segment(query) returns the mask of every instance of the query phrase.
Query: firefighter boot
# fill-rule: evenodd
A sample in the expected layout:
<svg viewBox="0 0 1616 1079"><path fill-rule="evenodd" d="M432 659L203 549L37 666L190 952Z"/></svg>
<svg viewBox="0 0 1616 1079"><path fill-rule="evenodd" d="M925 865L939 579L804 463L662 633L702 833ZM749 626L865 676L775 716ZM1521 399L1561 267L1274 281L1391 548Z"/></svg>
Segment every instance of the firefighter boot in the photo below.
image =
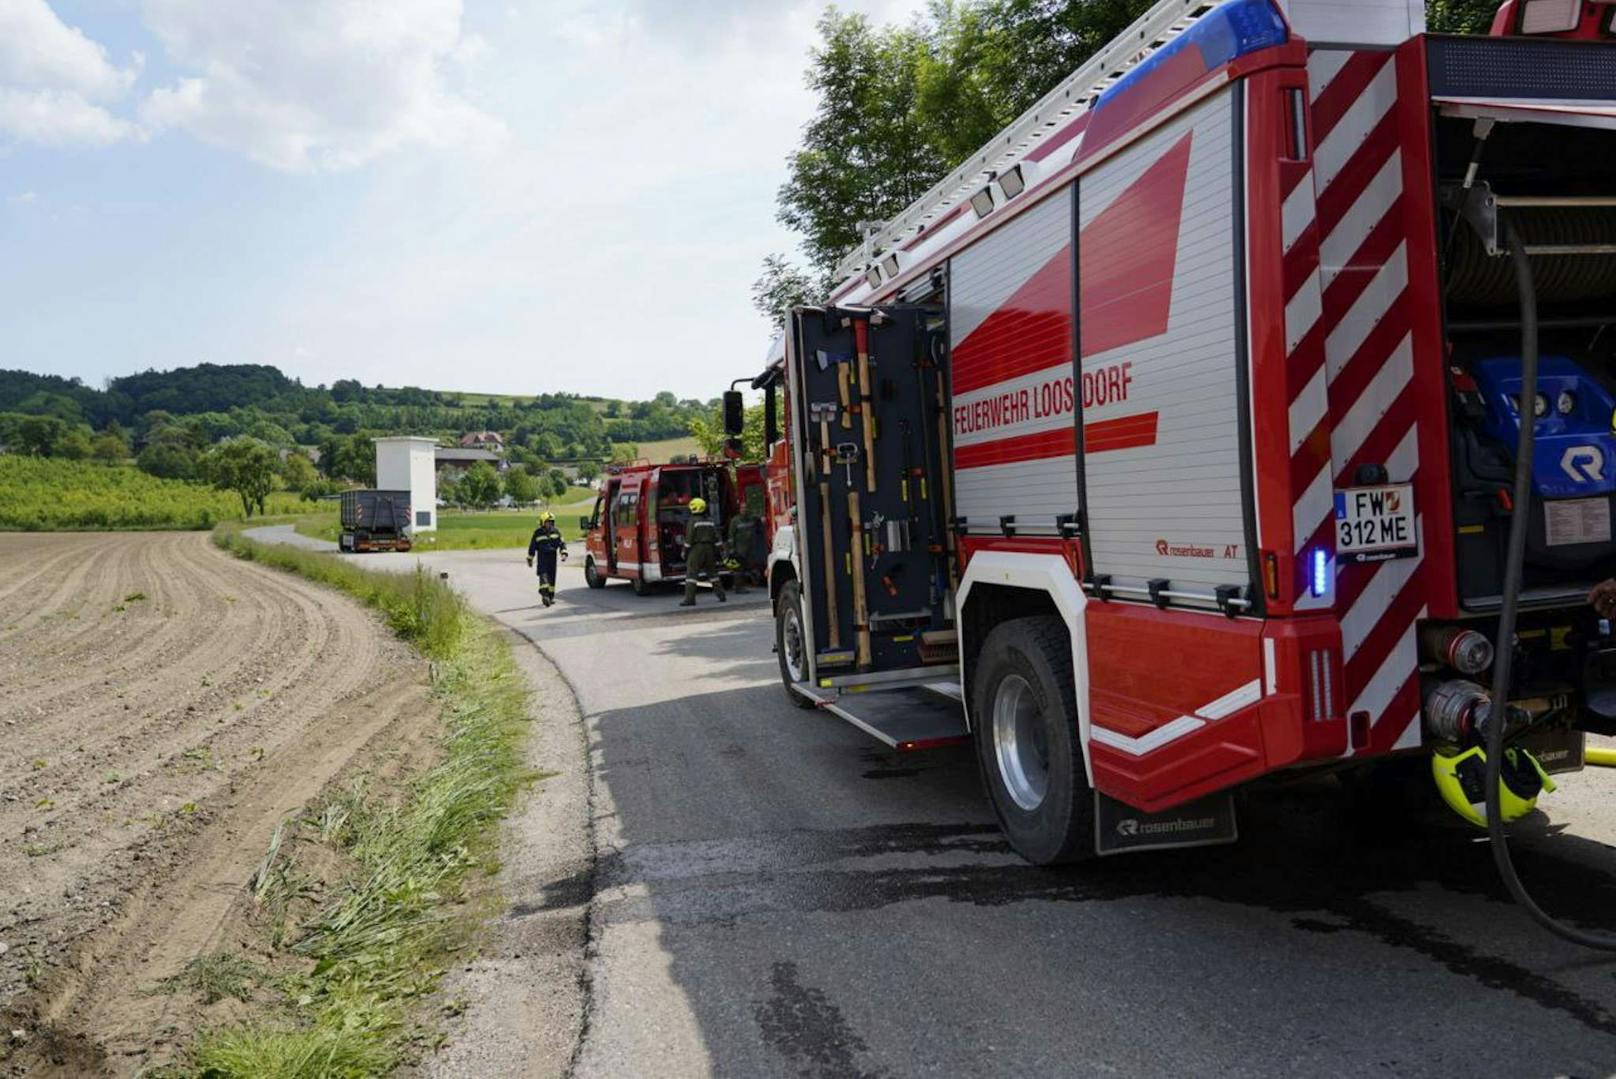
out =
<svg viewBox="0 0 1616 1079"><path fill-rule="evenodd" d="M695 606L695 597L697 586L694 580L687 578L684 584L684 597L678 606L685 607Z"/></svg>

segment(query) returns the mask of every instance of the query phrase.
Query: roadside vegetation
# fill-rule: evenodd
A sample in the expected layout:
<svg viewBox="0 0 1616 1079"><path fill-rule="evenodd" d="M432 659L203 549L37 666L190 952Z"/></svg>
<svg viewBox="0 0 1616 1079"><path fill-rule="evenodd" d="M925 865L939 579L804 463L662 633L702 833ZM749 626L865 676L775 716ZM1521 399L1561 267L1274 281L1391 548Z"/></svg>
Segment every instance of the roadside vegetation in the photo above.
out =
<svg viewBox="0 0 1616 1079"><path fill-rule="evenodd" d="M342 591L381 612L391 629L432 661L433 693L442 711L441 745L430 768L373 789L360 777L331 790L262 841L268 850L250 886L274 960L270 973L225 956L207 956L181 988L242 999L249 983L272 988L253 995L253 1018L201 1032L172 1074L228 1078L384 1075L431 1043L432 1035L410 1012L435 987L446 963L475 933L480 905L467 900L475 877L495 870L494 830L527 780L521 754L528 714L526 686L504 639L448 586L429 574L399 575L366 570L327 555L253 542L231 523L214 531L215 543L239 557L300 575ZM344 868L331 880L332 860Z"/></svg>
<svg viewBox="0 0 1616 1079"><path fill-rule="evenodd" d="M0 529L36 531L131 529L205 529L242 515L242 498L235 492L197 483L156 477L126 465L9 455L0 455ZM317 505L289 492L267 492L255 508L275 515L312 511Z"/></svg>

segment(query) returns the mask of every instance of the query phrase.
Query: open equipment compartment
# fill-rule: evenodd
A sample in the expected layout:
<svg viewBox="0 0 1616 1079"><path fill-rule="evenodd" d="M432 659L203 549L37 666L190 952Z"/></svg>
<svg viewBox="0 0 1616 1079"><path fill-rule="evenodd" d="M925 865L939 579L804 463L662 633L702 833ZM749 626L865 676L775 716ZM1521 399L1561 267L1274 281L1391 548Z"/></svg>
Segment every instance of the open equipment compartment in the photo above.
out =
<svg viewBox="0 0 1616 1079"><path fill-rule="evenodd" d="M946 676L938 667L956 661L952 608L945 371L947 342L940 308L901 304L882 308L801 308L792 313L788 353L793 405L793 466L798 485L797 526L808 539L801 546L804 602L810 625L809 683L822 687L907 681L906 671L934 679Z"/></svg>
<svg viewBox="0 0 1616 1079"><path fill-rule="evenodd" d="M1616 52L1602 42L1432 38L1428 43L1433 98L1435 179L1439 204L1443 312L1449 344L1450 433L1459 600L1469 612L1496 611L1509 519L1515 443L1523 405L1535 424L1534 489L1524 574L1523 605L1578 602L1594 582L1616 574L1611 522L1616 506L1616 117L1588 100L1608 96L1616 80ZM1505 229L1514 228L1528 252L1538 307L1541 361L1538 399L1519 402L1521 310Z"/></svg>

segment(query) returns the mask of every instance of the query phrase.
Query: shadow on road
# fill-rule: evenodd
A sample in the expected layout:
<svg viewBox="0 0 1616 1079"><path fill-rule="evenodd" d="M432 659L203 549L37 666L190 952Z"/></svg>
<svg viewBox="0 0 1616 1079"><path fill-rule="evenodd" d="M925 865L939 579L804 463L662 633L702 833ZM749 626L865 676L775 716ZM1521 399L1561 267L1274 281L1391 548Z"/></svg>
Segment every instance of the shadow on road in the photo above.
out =
<svg viewBox="0 0 1616 1079"><path fill-rule="evenodd" d="M999 1049L994 1070L1015 1072L1058 1057L1070 1034L1053 1033L1037 1018L1086 1014L1108 995L1153 997L1162 1014L1235 1024L1260 994L1261 1018L1244 1031L1224 1031L1215 1053L1188 1031L1145 1045L1130 1067L1205 1067L1260 1072L1295 1068L1316 1051L1403 1062L1405 1071L1435 1070L1428 1024L1453 1021L1482 1030L1487 1015L1518 1013L1513 1032L1471 1035L1509 1060L1561 1071L1616 1060L1611 964L1569 963L1507 902L1485 848L1455 823L1418 811L1375 821L1332 778L1316 779L1246 794L1238 846L1121 857L1054 871L1024 865L1003 842L980 793L974 756L967 747L907 755L886 752L835 718L789 707L775 685L718 692L596 715L596 780L612 791L619 846L597 866L598 917L608 926L656 919L671 971L725 1072L831 1075L923 1070L928 1045L941 1055L989 1012L1021 999L1011 1026L1037 1032L1022 1046ZM1616 929L1616 885L1604 868L1610 850L1539 824L1518 856L1522 874L1566 916L1586 926ZM669 652L730 670L773 661L769 656L735 662L736 640L756 626L717 624L664 645ZM546 902L576 903L579 881L556 881ZM1321 1035L1321 1007L1351 1010ZM895 1002L906 1002L902 1029L893 1029ZM1525 1023L1519 1008L1556 1021Z"/></svg>

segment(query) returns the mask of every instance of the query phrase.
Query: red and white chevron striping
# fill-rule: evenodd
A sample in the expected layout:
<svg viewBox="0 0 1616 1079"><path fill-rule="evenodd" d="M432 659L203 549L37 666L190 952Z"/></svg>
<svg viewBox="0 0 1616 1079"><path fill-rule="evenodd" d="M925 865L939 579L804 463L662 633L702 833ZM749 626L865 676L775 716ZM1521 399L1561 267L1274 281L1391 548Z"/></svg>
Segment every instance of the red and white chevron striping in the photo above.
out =
<svg viewBox="0 0 1616 1079"><path fill-rule="evenodd" d="M1310 165L1289 176L1283 215L1285 318L1291 385L1299 388L1289 402L1290 442L1297 481L1291 495L1297 559L1312 548L1333 549L1333 490L1352 484L1360 464L1382 463L1393 481L1411 481L1419 466L1406 226L1401 210L1404 188L1397 122L1398 71L1393 52L1369 50L1314 50L1307 63L1315 151ZM1419 744L1416 621L1426 613L1418 578L1420 557L1389 562L1335 566L1333 593L1299 600L1298 609L1334 607L1342 625L1345 700L1332 702L1339 715L1369 714L1369 740L1351 752L1370 753Z"/></svg>

